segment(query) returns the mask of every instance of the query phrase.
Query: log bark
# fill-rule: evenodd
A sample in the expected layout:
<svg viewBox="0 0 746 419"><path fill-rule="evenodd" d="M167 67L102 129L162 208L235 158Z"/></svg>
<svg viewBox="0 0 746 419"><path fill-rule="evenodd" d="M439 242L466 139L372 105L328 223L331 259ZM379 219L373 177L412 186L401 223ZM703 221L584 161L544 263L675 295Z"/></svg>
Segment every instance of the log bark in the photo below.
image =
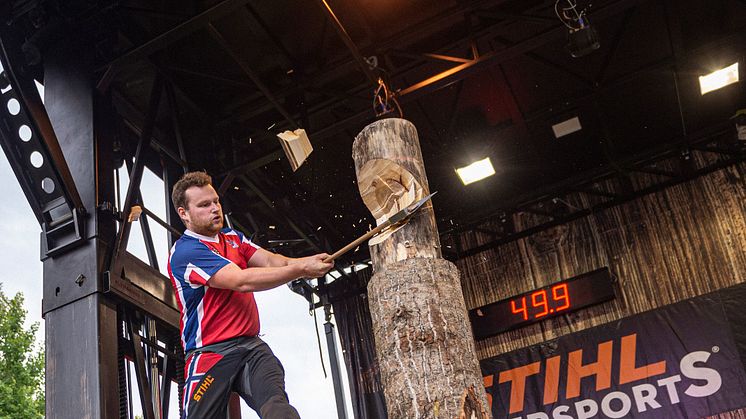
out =
<svg viewBox="0 0 746 419"><path fill-rule="evenodd" d="M391 418L489 418L488 407L460 283L459 273L455 265L441 258L440 243L432 205L428 204L417 212L407 224L383 238L369 243L374 273L368 285L368 296L381 375L388 412ZM412 124L402 119L385 119L369 125L357 137L353 145L353 155L360 191L364 201L379 223L403 207L430 193L416 130Z"/></svg>

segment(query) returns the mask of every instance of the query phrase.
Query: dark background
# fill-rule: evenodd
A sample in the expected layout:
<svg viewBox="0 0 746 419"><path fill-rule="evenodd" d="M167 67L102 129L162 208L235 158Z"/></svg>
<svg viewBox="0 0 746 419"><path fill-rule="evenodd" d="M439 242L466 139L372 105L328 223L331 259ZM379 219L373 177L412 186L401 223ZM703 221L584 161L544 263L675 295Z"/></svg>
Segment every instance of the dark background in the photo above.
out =
<svg viewBox="0 0 746 419"><path fill-rule="evenodd" d="M664 177L672 174L639 161L666 153L681 160L684 174L688 154L701 139L716 136L720 150L728 150L734 137L731 116L746 105L746 94L741 83L701 97L697 76L743 59L746 5L742 0L682 1L606 0L580 1L598 35L601 47L588 56L573 59L566 47L568 31L555 14L553 0L415 0L405 1L351 0L327 2L342 26L338 28L322 1L109 0L41 1L25 0L3 6L28 44L26 52L30 70L43 68L37 59L50 49L61 48L68 36L83 32L95 39L96 86L111 96L117 112L119 159L132 154L151 108L148 104L155 77L160 77L174 96L161 95L152 136L161 155L179 156L179 137L190 169L205 169L224 187L224 205L238 226L263 246L290 254L336 250L365 232L373 222L358 193L351 155L352 139L375 117L372 104L376 77L382 77L397 94L405 117L417 126L431 190L438 191L433 204L442 235L474 230L486 220L502 219L514 211L531 211L555 219L571 211L563 195L580 189L599 197L623 195L626 187L600 191L583 184L611 173L621 179L641 169ZM303 126L315 149L307 162L294 174L279 147L276 132ZM453 169L489 156L498 174L465 188ZM583 130L556 140L550 126L577 115ZM150 157L147 166L159 176L174 159ZM343 260L342 265L369 258L364 246ZM456 260L458 249L445 245L445 257ZM493 235L500 238L514 230L492 228ZM362 65L363 58L377 66Z"/></svg>

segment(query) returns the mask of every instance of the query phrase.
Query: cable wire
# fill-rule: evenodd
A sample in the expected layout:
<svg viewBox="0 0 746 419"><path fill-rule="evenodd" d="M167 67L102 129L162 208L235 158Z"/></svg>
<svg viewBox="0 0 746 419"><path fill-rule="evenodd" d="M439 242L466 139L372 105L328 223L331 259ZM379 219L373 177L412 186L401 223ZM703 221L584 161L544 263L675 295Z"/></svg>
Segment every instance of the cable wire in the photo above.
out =
<svg viewBox="0 0 746 419"><path fill-rule="evenodd" d="M315 328L320 359L323 373L325 378L327 378L327 374L323 358L323 354L320 340L320 336L318 326L316 314L316 309L312 306L315 304L311 301L310 311L312 312ZM313 294L312 297L313 299Z"/></svg>
<svg viewBox="0 0 746 419"><path fill-rule="evenodd" d="M394 92L390 92L383 79L384 78L378 77L378 86L374 92L373 101L373 108L377 117L396 111L398 112L400 118L403 118L403 112Z"/></svg>
<svg viewBox="0 0 746 419"><path fill-rule="evenodd" d="M587 9L590 5L582 10L578 11L577 7L577 3L573 0L556 0L554 8L556 16L565 26L572 30L577 30L581 29L585 26L584 17L587 13ZM562 1L566 3L568 7L562 7L562 11L560 14L559 6ZM578 27L573 26L568 22L573 22L577 23Z"/></svg>

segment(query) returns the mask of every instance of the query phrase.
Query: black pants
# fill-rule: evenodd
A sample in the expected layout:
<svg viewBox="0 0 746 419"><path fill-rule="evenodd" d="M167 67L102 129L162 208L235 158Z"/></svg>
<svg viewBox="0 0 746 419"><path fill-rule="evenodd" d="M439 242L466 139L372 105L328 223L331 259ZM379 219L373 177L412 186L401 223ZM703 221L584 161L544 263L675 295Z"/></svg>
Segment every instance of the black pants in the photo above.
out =
<svg viewBox="0 0 746 419"><path fill-rule="evenodd" d="M289 403L284 387L284 369L267 344L257 337L252 338L241 338L203 348L189 355L185 366L184 417L190 419L226 419L230 393L234 391L263 419L300 419L299 414Z"/></svg>

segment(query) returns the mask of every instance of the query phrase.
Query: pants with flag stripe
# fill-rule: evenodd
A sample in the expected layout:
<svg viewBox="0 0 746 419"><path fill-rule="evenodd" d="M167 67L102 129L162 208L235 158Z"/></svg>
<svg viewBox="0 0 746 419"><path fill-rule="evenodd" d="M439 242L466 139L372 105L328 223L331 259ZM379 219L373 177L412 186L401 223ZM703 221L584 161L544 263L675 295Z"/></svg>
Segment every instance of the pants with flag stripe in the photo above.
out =
<svg viewBox="0 0 746 419"><path fill-rule="evenodd" d="M267 344L260 340L249 345L235 345L226 350L210 351L203 350L190 354L187 359L185 368L184 419L221 419L226 418L230 392L236 391L250 407L263 419L300 419L297 411L289 404L284 385L284 369Z"/></svg>

